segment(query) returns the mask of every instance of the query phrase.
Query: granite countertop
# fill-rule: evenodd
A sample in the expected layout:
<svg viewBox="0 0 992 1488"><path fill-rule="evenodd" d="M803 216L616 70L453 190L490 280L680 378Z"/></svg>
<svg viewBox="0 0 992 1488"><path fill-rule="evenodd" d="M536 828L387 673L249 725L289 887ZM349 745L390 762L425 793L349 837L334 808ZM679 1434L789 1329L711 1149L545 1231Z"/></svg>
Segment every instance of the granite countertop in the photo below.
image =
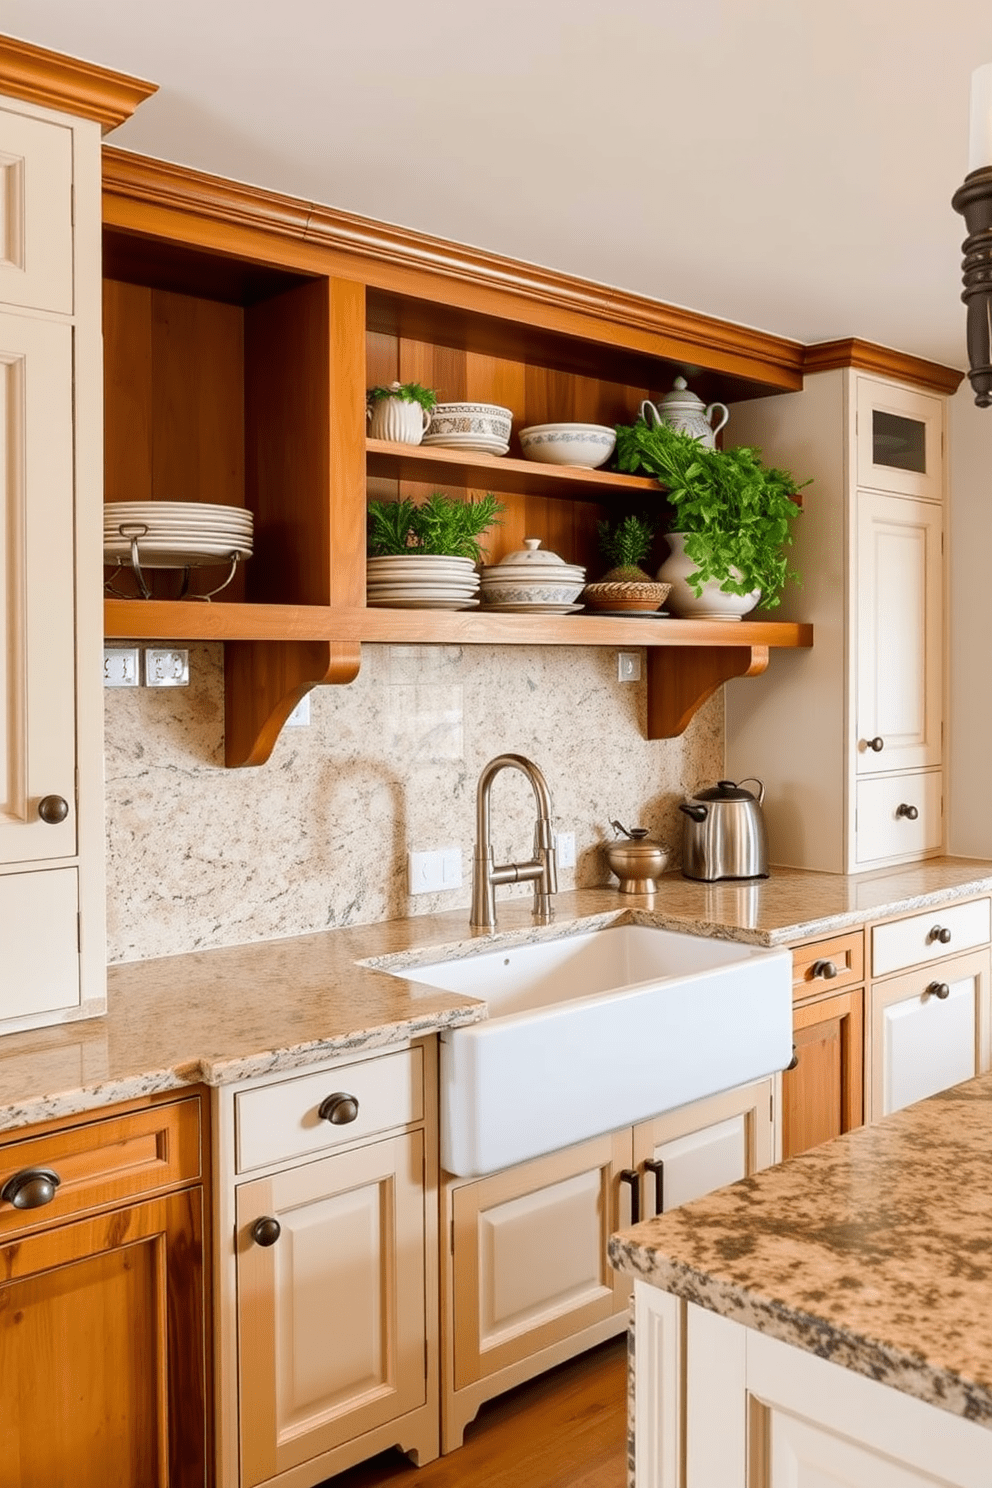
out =
<svg viewBox="0 0 992 1488"><path fill-rule="evenodd" d="M986 1074L713 1194L611 1238L610 1253L618 1267L708 1309L988 1427L992 1427L992 1197L992 1074Z"/></svg>
<svg viewBox="0 0 992 1488"><path fill-rule="evenodd" d="M654 896L621 896L613 887L558 893L552 926L533 926L529 897L498 898L498 936L469 930L467 909L248 945L214 949L110 967L107 1016L0 1038L0 1131L194 1083L220 1084L399 1042L485 1017L485 1003L389 976L430 960L448 959L478 950L577 933L627 920L765 946L776 946L992 890L992 862L940 858L894 871L854 878L778 868L765 881L706 885L668 875Z"/></svg>

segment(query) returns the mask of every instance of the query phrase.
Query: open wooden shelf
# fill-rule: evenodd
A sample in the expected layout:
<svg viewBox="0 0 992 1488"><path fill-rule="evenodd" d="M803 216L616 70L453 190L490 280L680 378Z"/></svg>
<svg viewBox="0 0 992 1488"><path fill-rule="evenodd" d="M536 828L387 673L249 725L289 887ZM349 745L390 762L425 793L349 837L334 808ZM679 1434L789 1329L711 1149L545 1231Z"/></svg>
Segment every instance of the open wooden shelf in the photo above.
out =
<svg viewBox="0 0 992 1488"><path fill-rule="evenodd" d="M387 442L370 438L366 441L368 474L372 476L423 482L446 482L472 489L492 489L499 492L607 502L613 492L661 497L663 490L653 478L595 469L551 465L530 460Z"/></svg>

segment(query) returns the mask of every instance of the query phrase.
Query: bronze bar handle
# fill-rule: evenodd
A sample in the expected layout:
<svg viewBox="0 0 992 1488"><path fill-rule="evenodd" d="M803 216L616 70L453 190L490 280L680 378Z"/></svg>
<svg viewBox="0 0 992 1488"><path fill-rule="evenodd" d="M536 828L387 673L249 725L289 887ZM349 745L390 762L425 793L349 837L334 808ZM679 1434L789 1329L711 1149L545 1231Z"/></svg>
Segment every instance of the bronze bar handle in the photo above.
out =
<svg viewBox="0 0 992 1488"><path fill-rule="evenodd" d="M828 960L816 960L812 966L810 972L811 978L821 978L825 980L830 980L835 979L838 975L838 969L835 962Z"/></svg>
<svg viewBox="0 0 992 1488"><path fill-rule="evenodd" d="M0 1190L0 1201L8 1202L16 1209L30 1209L42 1207L52 1201L61 1182L60 1176L53 1169L41 1167L29 1167L14 1173Z"/></svg>
<svg viewBox="0 0 992 1488"><path fill-rule="evenodd" d="M356 1120L359 1113L359 1102L357 1098L345 1092L335 1092L324 1099L317 1110L319 1118L336 1125L342 1125L349 1124Z"/></svg>
<svg viewBox="0 0 992 1488"><path fill-rule="evenodd" d="M930 931L927 938L929 943L938 942L944 945L949 944L952 938L952 932L948 927L934 926Z"/></svg>
<svg viewBox="0 0 992 1488"><path fill-rule="evenodd" d="M655 1216L661 1215L664 1211L664 1161L660 1159L647 1159L644 1164L645 1170L653 1174L655 1182L655 1204L654 1208Z"/></svg>
<svg viewBox="0 0 992 1488"><path fill-rule="evenodd" d="M620 1182L629 1184L631 1193L630 1207L631 1213L631 1224L636 1225L640 1220L640 1181L638 1172L633 1169L622 1169L619 1174Z"/></svg>
<svg viewBox="0 0 992 1488"><path fill-rule="evenodd" d="M251 1235L256 1244L266 1248L272 1246L279 1239L281 1232L281 1225L275 1217L265 1216L257 1220L251 1228Z"/></svg>
<svg viewBox="0 0 992 1488"><path fill-rule="evenodd" d="M929 983L925 990L925 995L929 994L941 1000L946 1000L950 994L950 986L945 982L934 982Z"/></svg>
<svg viewBox="0 0 992 1488"><path fill-rule="evenodd" d="M915 805L905 803L901 803L896 809L895 815L897 819L903 817L909 820L913 821L917 820L919 814L918 809Z"/></svg>

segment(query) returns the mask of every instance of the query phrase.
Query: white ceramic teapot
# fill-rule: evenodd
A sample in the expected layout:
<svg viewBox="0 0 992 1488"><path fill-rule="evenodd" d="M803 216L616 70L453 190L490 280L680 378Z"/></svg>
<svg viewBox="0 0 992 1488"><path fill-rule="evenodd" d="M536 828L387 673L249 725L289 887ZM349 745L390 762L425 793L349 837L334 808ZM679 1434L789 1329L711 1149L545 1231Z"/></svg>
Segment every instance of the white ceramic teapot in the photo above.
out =
<svg viewBox="0 0 992 1488"><path fill-rule="evenodd" d="M676 430L690 435L706 447L715 448L715 437L729 420L729 412L725 405L717 402L705 407L701 399L689 390L685 378L676 377L673 389L656 405L645 399L640 406L640 415L648 425L663 423ZM722 413L722 417L714 426L711 421L713 413Z"/></svg>

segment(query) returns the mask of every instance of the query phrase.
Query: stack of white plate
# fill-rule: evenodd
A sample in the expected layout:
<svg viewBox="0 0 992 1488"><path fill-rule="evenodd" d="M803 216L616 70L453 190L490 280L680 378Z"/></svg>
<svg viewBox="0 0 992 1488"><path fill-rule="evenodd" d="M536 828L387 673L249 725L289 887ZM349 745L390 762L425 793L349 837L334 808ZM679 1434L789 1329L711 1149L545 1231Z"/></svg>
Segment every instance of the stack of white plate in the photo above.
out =
<svg viewBox="0 0 992 1488"><path fill-rule="evenodd" d="M508 452L513 412L505 407L485 403L459 402L435 405L427 431L422 438L422 445L503 456Z"/></svg>
<svg viewBox="0 0 992 1488"><path fill-rule="evenodd" d="M367 602L370 607L388 607L457 610L478 606L479 578L471 559L412 553L408 555L369 558L367 562Z"/></svg>
<svg viewBox="0 0 992 1488"><path fill-rule="evenodd" d="M583 609L582 604L576 602L585 582L585 569L578 565L566 564L560 556L541 547L541 538L524 538L524 548L507 555L496 564L483 567L481 573L481 601L485 609L509 612L557 614L568 614Z"/></svg>
<svg viewBox="0 0 992 1488"><path fill-rule="evenodd" d="M106 563L130 565L132 555L132 538L136 538L139 565L144 568L190 568L230 563L235 552L243 558L251 557L253 547L253 514L244 508L195 502L109 502L104 509L104 555Z"/></svg>

